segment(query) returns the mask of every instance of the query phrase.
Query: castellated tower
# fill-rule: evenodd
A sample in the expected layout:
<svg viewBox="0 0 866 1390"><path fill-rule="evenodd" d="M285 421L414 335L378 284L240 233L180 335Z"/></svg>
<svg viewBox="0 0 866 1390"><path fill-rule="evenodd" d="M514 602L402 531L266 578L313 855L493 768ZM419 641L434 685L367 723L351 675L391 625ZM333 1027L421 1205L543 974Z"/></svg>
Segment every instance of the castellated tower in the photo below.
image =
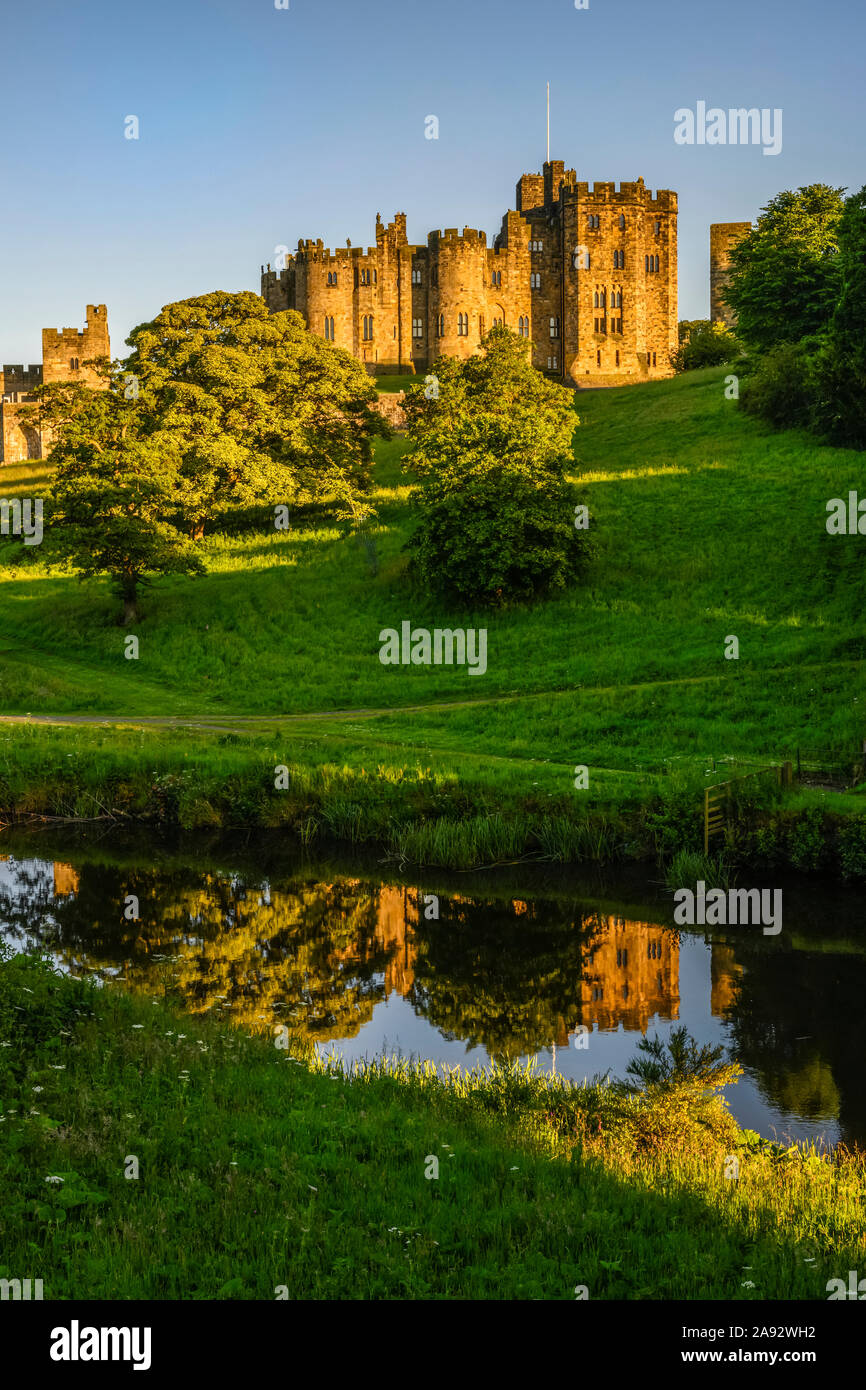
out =
<svg viewBox="0 0 866 1390"><path fill-rule="evenodd" d="M73 328L42 329L43 365L4 365L0 374L0 464L44 457L51 443L49 433L21 420L21 408L34 404L33 391L42 384L71 381L79 382L93 389L102 389L106 384L91 368L83 366L87 360L111 356L106 305L87 305L84 331Z"/></svg>
<svg viewBox="0 0 866 1390"><path fill-rule="evenodd" d="M106 305L87 305L84 331L68 328L42 330L43 382L75 381L97 390L104 384L97 374L83 365L87 360L110 356Z"/></svg>
<svg viewBox="0 0 866 1390"><path fill-rule="evenodd" d="M751 232L753 226L748 222L710 224L710 320L724 322L730 329L735 326L735 315L723 299L723 292L729 280L730 270L730 252L734 245Z"/></svg>
<svg viewBox="0 0 866 1390"><path fill-rule="evenodd" d="M262 267L261 293L271 312L297 309L311 330L351 352L373 372L428 372L438 355L471 356L493 324L502 323L529 341L534 366L572 385L603 386L670 375L677 346L677 200L675 192L659 191L654 197L639 178L636 183L584 183L561 161L547 161L541 174L523 174L516 187L516 209L506 213L491 247L483 231L451 228L429 233L426 246L408 243L403 212L385 227L377 216L375 248L327 251L320 242L302 241L281 270Z"/></svg>

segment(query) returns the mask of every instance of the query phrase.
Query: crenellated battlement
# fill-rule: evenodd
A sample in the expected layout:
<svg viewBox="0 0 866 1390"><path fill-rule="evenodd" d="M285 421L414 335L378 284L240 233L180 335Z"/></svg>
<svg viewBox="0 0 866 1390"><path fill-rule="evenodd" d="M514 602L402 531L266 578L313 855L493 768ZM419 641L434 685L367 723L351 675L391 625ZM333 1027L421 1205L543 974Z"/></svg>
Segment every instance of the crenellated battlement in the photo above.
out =
<svg viewBox="0 0 866 1390"><path fill-rule="evenodd" d="M448 226L428 232L425 245L409 245L405 213L397 213L388 224L376 213L376 247L325 248L321 240L300 240L290 275L262 272L262 293L271 312L296 308L313 332L353 354L370 372L428 370L439 356L471 357L492 325L504 324L529 341L535 367L571 384L604 385L670 375L677 346L677 195L670 190L650 191L642 180L583 182L563 161L547 160L540 173L523 174L516 185L516 207L507 211L489 245L486 231Z"/></svg>
<svg viewBox="0 0 866 1390"><path fill-rule="evenodd" d="M94 389L105 389L106 381L85 364L89 360L111 357L106 305L87 304L84 330L69 327L42 329L43 361L42 365L4 364L0 373L0 464L44 457L51 442L50 432L27 419L28 398L39 386L62 382L76 382Z"/></svg>

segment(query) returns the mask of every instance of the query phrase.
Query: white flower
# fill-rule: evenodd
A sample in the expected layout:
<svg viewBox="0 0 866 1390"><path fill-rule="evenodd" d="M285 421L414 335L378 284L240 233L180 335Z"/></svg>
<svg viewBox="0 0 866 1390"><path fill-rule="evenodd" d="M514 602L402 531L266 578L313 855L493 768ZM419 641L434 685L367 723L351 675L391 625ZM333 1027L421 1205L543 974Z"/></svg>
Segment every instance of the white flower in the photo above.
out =
<svg viewBox="0 0 866 1390"><path fill-rule="evenodd" d="M57 1175L51 1175L45 1177L44 1182L52 1184L61 1184L65 1181L61 1176Z"/></svg>
<svg viewBox="0 0 866 1390"><path fill-rule="evenodd" d="M144 1025L139 1024L135 1024L131 1027L136 1030L141 1029L143 1029Z"/></svg>
<svg viewBox="0 0 866 1390"><path fill-rule="evenodd" d="M43 1089L41 1086L34 1086L32 1089L34 1093L41 1093Z"/></svg>
<svg viewBox="0 0 866 1390"><path fill-rule="evenodd" d="M756 1286L753 1281L744 1281L741 1285L741 1287L750 1288L755 1288Z"/></svg>

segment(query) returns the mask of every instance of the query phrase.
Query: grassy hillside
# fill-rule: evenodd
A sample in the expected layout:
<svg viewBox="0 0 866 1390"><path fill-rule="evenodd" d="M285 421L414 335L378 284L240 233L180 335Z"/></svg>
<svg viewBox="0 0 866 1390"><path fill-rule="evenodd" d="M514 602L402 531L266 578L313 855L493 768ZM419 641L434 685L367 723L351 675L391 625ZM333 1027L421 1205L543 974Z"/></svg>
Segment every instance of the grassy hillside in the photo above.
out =
<svg viewBox="0 0 866 1390"><path fill-rule="evenodd" d="M828 536L825 502L859 484L863 454L821 447L797 432L767 433L724 398L722 368L663 382L580 395L576 471L591 506L598 553L586 583L558 600L498 614L450 611L407 586L401 549L411 527L400 440L380 444L377 463L375 555L321 511L300 516L290 534L257 529L215 535L204 543L209 572L204 579L162 582L145 596L138 661L127 661L109 587L46 570L32 548L25 563L18 543L0 542L0 711L200 717L249 738L266 761L276 751L284 761L430 769L433 776L488 783L496 805L503 786L540 798L570 797L574 764L589 765L592 791L612 800L644 795L673 771L701 779L718 767L801 755L805 763L851 765L864 737L862 666L866 637L862 538ZM489 668L482 677L457 667L382 667L378 632L406 620L423 627L487 627ZM5 495L35 495L48 481L44 464L9 467L2 474ZM739 637L739 661L723 657L728 635ZM268 716L265 731L245 722L249 716ZM317 715L274 725L274 715ZM362 711L351 719L327 717L334 710ZM88 739L76 730L73 745L83 752Z"/></svg>

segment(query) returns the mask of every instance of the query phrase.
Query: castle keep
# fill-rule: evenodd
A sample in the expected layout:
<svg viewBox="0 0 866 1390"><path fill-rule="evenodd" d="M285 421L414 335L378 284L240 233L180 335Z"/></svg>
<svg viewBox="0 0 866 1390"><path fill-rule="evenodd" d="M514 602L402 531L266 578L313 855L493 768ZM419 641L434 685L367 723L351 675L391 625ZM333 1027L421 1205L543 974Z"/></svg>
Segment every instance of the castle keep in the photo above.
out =
<svg viewBox="0 0 866 1390"><path fill-rule="evenodd" d="M0 464L42 458L50 445L47 432L21 421L20 414L22 407L33 404L33 391L43 384L66 381L79 382L94 389L104 386L102 379L90 368L83 366L86 361L101 357L111 357L106 305L87 305L84 331L73 328L42 329L42 366L3 365L0 375Z"/></svg>
<svg viewBox="0 0 866 1390"><path fill-rule="evenodd" d="M533 365L571 385L601 386L668 376L677 346L677 194L663 189L653 196L642 181L621 184L580 182L562 161L547 161L541 174L523 174L516 187L516 209L506 213L491 247L484 232L452 228L428 233L426 246L409 243L404 212L386 226L377 215L375 247L328 250L320 241L302 240L281 269L262 268L261 292L271 312L297 309L310 330L352 353L371 373L426 372L439 355L471 357L493 324L504 324L530 341Z"/></svg>

